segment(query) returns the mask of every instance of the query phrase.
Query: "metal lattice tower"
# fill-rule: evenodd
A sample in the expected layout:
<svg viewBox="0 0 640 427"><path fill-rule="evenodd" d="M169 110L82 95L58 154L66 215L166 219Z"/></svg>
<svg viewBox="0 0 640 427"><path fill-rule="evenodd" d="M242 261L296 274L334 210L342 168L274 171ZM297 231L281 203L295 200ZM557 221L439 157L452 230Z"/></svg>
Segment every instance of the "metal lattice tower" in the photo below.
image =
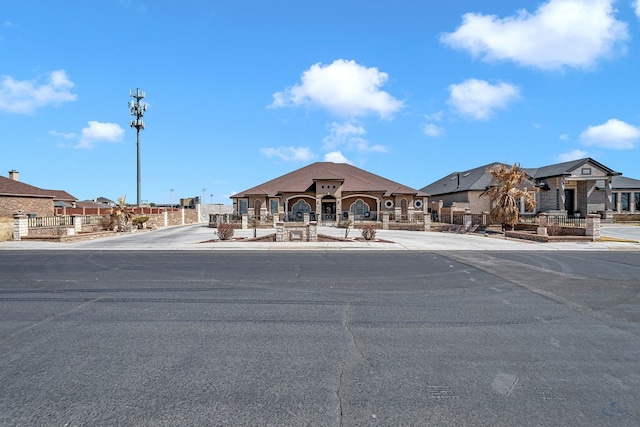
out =
<svg viewBox="0 0 640 427"><path fill-rule="evenodd" d="M145 96L145 92L137 88L135 92L130 90L130 96L136 100L129 102L129 107L132 115L136 119L130 121L130 127L136 128L137 132L137 205L141 205L141 173L140 150L140 131L144 129L145 125L142 119L147 109L147 105L140 102Z"/></svg>

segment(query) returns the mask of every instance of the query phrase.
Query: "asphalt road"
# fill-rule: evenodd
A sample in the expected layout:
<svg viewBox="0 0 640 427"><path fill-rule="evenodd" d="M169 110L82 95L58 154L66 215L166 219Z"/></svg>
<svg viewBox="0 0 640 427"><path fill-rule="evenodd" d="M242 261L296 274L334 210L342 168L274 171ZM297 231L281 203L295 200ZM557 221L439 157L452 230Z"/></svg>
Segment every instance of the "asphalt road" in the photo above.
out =
<svg viewBox="0 0 640 427"><path fill-rule="evenodd" d="M636 252L540 252L308 251L216 252L190 251L4 251L0 254L0 425L99 425L272 425L355 426L359 425L640 426L640 255Z"/></svg>

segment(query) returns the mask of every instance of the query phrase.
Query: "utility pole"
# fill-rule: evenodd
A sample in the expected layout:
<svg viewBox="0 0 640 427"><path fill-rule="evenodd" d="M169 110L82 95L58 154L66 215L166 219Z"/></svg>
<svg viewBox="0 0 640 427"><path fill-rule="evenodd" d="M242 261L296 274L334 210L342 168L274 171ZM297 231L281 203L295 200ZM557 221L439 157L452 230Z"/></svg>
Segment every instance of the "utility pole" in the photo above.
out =
<svg viewBox="0 0 640 427"><path fill-rule="evenodd" d="M130 127L134 128L135 127L137 131L137 205L141 205L141 174L140 151L140 131L144 129L145 125L142 118L147 109L147 105L140 102L145 96L145 92L137 88L135 92L130 90L130 96L136 100L129 102L129 107L132 115L136 119L130 121Z"/></svg>

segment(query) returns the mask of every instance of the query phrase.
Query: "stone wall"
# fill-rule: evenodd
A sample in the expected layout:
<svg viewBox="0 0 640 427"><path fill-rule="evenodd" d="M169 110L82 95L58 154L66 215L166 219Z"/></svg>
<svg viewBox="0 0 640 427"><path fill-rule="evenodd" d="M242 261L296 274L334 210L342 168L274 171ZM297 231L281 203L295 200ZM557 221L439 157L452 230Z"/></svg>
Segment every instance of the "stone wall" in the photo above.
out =
<svg viewBox="0 0 640 427"><path fill-rule="evenodd" d="M296 241L305 242L315 242L318 240L317 231L317 222L313 221L306 225L304 223L292 222L278 222L276 225L276 242L292 242Z"/></svg>

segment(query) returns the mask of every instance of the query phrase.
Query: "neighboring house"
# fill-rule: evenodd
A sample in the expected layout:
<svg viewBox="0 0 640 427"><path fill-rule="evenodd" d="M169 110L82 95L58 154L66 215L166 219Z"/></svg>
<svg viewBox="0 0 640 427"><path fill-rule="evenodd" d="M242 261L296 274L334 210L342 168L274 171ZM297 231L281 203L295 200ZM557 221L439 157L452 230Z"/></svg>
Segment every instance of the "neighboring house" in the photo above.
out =
<svg viewBox="0 0 640 427"><path fill-rule="evenodd" d="M268 215L278 215L289 222L299 220L308 212L312 218L327 224L349 217L349 211L358 219L379 219L382 212L394 213L397 218L412 217L413 212L426 212L428 194L395 182L344 163L317 162L231 196L235 214L246 214L264 217Z"/></svg>
<svg viewBox="0 0 640 427"><path fill-rule="evenodd" d="M15 213L20 212L30 215L43 216L54 216L54 205L56 202L75 203L76 199L68 193L63 191L42 189L19 181L19 173L14 170L9 171L9 178L0 176L0 217L12 217Z"/></svg>
<svg viewBox="0 0 640 427"><path fill-rule="evenodd" d="M612 197L611 202L613 212L618 213L640 213L640 180L630 178L621 176L616 176L612 177L611 190Z"/></svg>
<svg viewBox="0 0 640 427"><path fill-rule="evenodd" d="M613 212L621 211L623 205L629 212L636 207L636 200L640 201L640 184L637 180L621 179L621 174L590 158L575 160L536 168L523 168L529 177L524 186L534 193L536 204L535 213L544 212L572 216L598 212L604 218L611 219ZM455 207L470 208L473 213L489 212L490 208L490 201L479 195L492 184L492 177L486 170L496 163L465 171L454 173L424 187L422 191L429 193L433 202L442 201L441 207ZM636 188L616 188L624 183ZM624 197L625 204L620 201ZM620 202L615 200L619 196Z"/></svg>

